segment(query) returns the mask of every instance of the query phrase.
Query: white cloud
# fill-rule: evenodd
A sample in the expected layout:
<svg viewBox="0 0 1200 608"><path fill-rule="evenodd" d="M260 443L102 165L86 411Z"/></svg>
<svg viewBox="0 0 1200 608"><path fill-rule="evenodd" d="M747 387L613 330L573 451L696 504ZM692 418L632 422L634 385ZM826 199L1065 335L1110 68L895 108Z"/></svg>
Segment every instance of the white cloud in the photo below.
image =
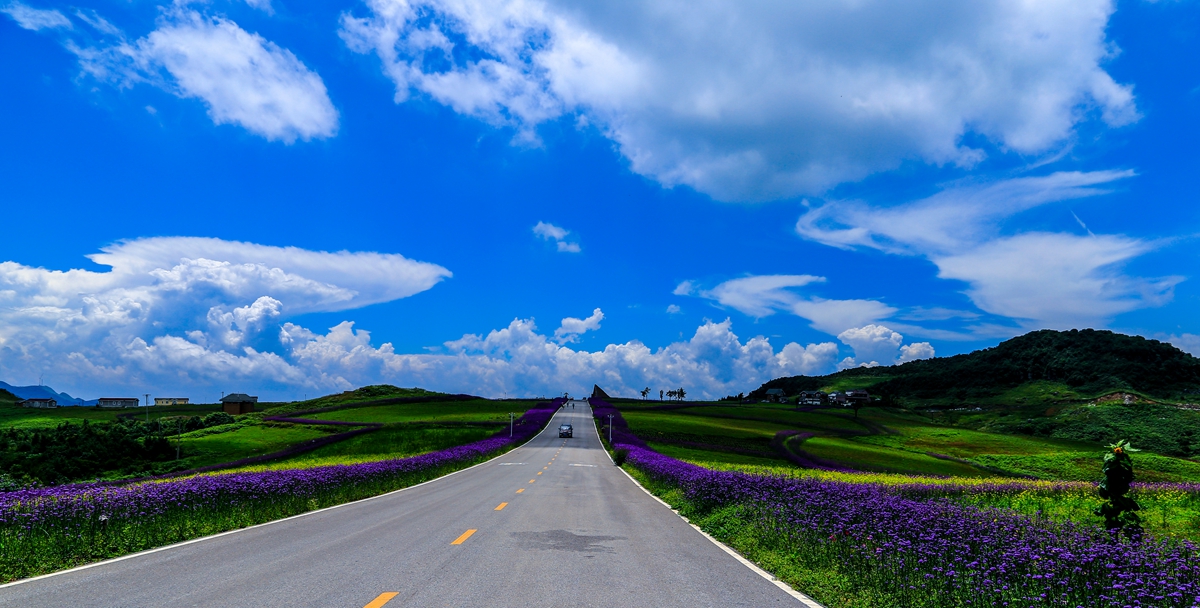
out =
<svg viewBox="0 0 1200 608"><path fill-rule="evenodd" d="M696 289L692 281L685 280L679 283L672 292L674 295L685 296L692 295Z"/></svg>
<svg viewBox="0 0 1200 608"><path fill-rule="evenodd" d="M597 383L611 394L632 396L645 386L667 389L683 386L693 398L712 398L751 390L767 380L782 376L831 372L838 355L836 343L803 345L789 343L776 352L767 339L758 336L742 343L732 331L730 321L703 324L690 339L653 350L638 341L612 344L593 352L574 350L538 333L532 320L516 319L505 328L490 332L485 336L471 335L446 343L447 354L396 354L388 343L372 349L364 331L355 332L349 324L339 325L323 336L289 325L283 330L292 334L290 358L302 369L322 370L321 382L347 387L382 381L407 386L415 385L456 392L464 391L482 395L581 393Z"/></svg>
<svg viewBox="0 0 1200 608"><path fill-rule="evenodd" d="M900 356L897 360L897 364L917 360L933 358L935 355L934 347L928 342L920 342L901 346L900 352Z"/></svg>
<svg viewBox="0 0 1200 608"><path fill-rule="evenodd" d="M181 97L201 99L207 105L209 114L215 124L236 124L267 139L287 142L332 137L338 131L338 116L320 76L303 64L292 52L242 28L226 18L209 16L177 6L165 11L159 18L156 29L145 37L129 43L120 35L96 47L68 41L68 48L77 55L84 71L99 79L126 86L144 82L158 86Z"/></svg>
<svg viewBox="0 0 1200 608"><path fill-rule="evenodd" d="M1170 343L1183 351L1191 354L1200 358L1200 335L1185 333L1181 335L1171 335L1158 338Z"/></svg>
<svg viewBox="0 0 1200 608"><path fill-rule="evenodd" d="M88 257L98 264L111 267L106 273L79 269L60 271L27 266L12 261L0 262L0 378L24 378L40 370L75 383L72 389L93 392L108 387L135 387L140 383L197 384L206 378L219 380L230 366L241 366L245 378L289 383L302 381L302 372L290 371L290 364L264 349L279 349L275 329L282 318L310 312L340 311L406 297L427 290L451 274L445 268L396 255L367 252L324 252L193 237L162 237L119 242ZM165 363L166 359L191 362L176 369ZM274 376L264 375L266 369L284 370ZM204 372L205 361L215 365Z"/></svg>
<svg viewBox="0 0 1200 608"><path fill-rule="evenodd" d="M570 231L555 225L548 223L539 221L532 229L534 234L548 241L552 240L556 242L557 251L561 252L578 253L582 250L580 246L577 242L566 241Z"/></svg>
<svg viewBox="0 0 1200 608"><path fill-rule="evenodd" d="M873 367L881 365L890 365L920 359L930 358L934 356L934 348L927 342L904 345L902 335L882 325L871 324L862 327L847 329L838 335L838 339L854 350L854 357L848 357L839 362L838 369L844 369L855 367Z"/></svg>
<svg viewBox="0 0 1200 608"><path fill-rule="evenodd" d="M792 304L792 312L798 316L808 319L814 329L835 335L849 328L888 318L896 312L895 308L874 300L853 299L847 300L828 300L817 298L799 300Z"/></svg>
<svg viewBox="0 0 1200 608"><path fill-rule="evenodd" d="M799 299L797 295L786 289L826 281L823 277L808 275L758 275L725 281L712 289L701 293L702 297L714 300L724 306L728 306L748 315L760 318L774 314L775 310L788 308Z"/></svg>
<svg viewBox="0 0 1200 608"><path fill-rule="evenodd" d="M585 319L581 319L569 317L563 319L559 328L554 331L555 340L560 344L578 341L579 336L588 331L593 331L600 328L600 322L605 318L600 308L595 308L591 316Z"/></svg>
<svg viewBox="0 0 1200 608"><path fill-rule="evenodd" d="M1028 325L1065 329L1073 327L1102 325L1118 314L1142 308L1162 305L1172 299L1174 286L1182 281L1182 276L1147 279L1123 275L1118 265L1155 248L1155 244L1121 236L1084 237L1066 234L1030 233L991 241L961 254L933 258L941 278L962 280L968 283L967 295L983 310L1019 320Z"/></svg>
<svg viewBox="0 0 1200 608"><path fill-rule="evenodd" d="M669 304L666 310L667 314L678 314L682 312L681 308L677 305L673 304Z"/></svg>
<svg viewBox="0 0 1200 608"><path fill-rule="evenodd" d="M1134 176L1133 171L1096 171L1092 172L1058 172L1046 176L1018 178L982 183L967 181L953 184L928 198L891 207L876 207L860 201L835 201L809 210L798 219L796 233L810 240L845 249L867 247L894 254L925 255L957 253L998 235L1005 220L1024 211L1052 203L1105 194L1112 183Z"/></svg>
<svg viewBox="0 0 1200 608"><path fill-rule="evenodd" d="M790 312L809 321L813 328L835 336L848 328L858 327L893 316L897 309L877 301L860 299L830 300L817 297L803 297L789 289L824 282L826 278L812 275L756 275L723 282L712 289L700 291L700 296L757 318L769 316L778 311ZM694 286L687 283L687 293L694 291Z"/></svg>
<svg viewBox="0 0 1200 608"><path fill-rule="evenodd" d="M983 311L1013 319L1026 328L1045 327L1060 328L1103 325L1118 314L1167 302L1181 277L1141 278L1124 275L1120 265L1162 245L1125 236L1038 232L1006 234L1004 226L1022 213L1047 204L1103 194L1112 183L1134 175L1129 171L1100 171L1084 173L1070 172L985 183L957 183L926 199L881 209L856 201L837 201L809 210L797 220L797 233L810 240L845 249L870 248L894 254L924 256L939 268L939 278L965 281L967 296Z"/></svg>
<svg viewBox="0 0 1200 608"><path fill-rule="evenodd" d="M970 166L984 156L963 143L964 135L977 134L1006 150L1040 154L1069 140L1077 124L1097 112L1108 125L1123 125L1138 119L1131 88L1115 82L1101 65L1117 52L1105 35L1113 0L1049 0L1033 3L950 1L733 4L683 2L569 3L562 0L366 0L366 17L343 14L341 36L353 51L376 54L395 87L397 103L421 93L463 114L517 129L519 139L535 141L537 125L571 114L597 126L617 144L635 171L668 185L685 184L724 200L759 200L822 192L832 185L898 166L905 159Z"/></svg>
<svg viewBox="0 0 1200 608"><path fill-rule="evenodd" d="M270 0L246 0L247 5L268 14L275 14Z"/></svg>
<svg viewBox="0 0 1200 608"><path fill-rule="evenodd" d="M67 17L57 10L53 9L37 9L16 1L0 6L0 12L8 15L22 28L35 31L45 29L73 29L72 23Z"/></svg>

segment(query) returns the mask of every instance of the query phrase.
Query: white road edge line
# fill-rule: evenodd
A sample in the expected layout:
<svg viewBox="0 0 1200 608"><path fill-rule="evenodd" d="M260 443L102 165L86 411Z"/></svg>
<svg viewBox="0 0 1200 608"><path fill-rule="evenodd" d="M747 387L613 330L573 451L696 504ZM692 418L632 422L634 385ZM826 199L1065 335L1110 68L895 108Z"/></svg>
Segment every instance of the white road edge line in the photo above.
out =
<svg viewBox="0 0 1200 608"><path fill-rule="evenodd" d="M0 585L1 589L102 566L213 539L275 524L347 506L374 500L409 490L444 479L450 476L481 466L508 455L533 441L552 426L553 419L560 411L556 411L543 430L523 444L483 462L447 474L424 482L382 494L303 513L285 518L241 528L151 549L73 568L19 580Z"/></svg>
<svg viewBox="0 0 1200 608"><path fill-rule="evenodd" d="M653 499L673 512L681 519L711 542L733 557L742 564L773 584L808 608L826 608L810 597L800 592L747 559L735 550L708 534L674 509L670 505L653 494L622 468L617 467L622 473L640 489ZM602 450L615 466L615 462L605 449L603 451L603 442L601 441ZM598 425L592 424L598 439L600 439Z"/></svg>

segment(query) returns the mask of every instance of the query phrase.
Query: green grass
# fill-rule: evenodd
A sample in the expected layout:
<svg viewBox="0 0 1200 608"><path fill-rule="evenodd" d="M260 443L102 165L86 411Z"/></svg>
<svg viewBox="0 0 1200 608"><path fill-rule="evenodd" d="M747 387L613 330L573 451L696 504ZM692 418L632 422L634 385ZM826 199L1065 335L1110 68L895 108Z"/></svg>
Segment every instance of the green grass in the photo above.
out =
<svg viewBox="0 0 1200 608"><path fill-rule="evenodd" d="M662 454L681 460L709 468L720 469L736 469L747 466L769 468L779 470L795 470L795 468L782 459L768 458L744 454L699 449L654 442L647 442L648 446Z"/></svg>
<svg viewBox="0 0 1200 608"><path fill-rule="evenodd" d="M327 435L329 431L303 425L266 425L260 424L244 427L228 432L192 438L186 437L182 440L182 451L188 462L189 468L207 466L280 451L298 443Z"/></svg>
<svg viewBox="0 0 1200 608"><path fill-rule="evenodd" d="M700 415L667 410L648 412L621 412L624 418L635 433L641 430L663 433L676 433L701 436L708 435L736 438L772 438L779 430L786 430L792 427L787 424L757 421L735 420L723 418L709 418Z"/></svg>
<svg viewBox="0 0 1200 608"><path fill-rule="evenodd" d="M913 452L869 444L848 439L829 437L815 437L803 443L802 448L805 452L822 459L833 461L856 470L968 477L994 476L978 468L953 461L938 459L922 453Z"/></svg>
<svg viewBox="0 0 1200 608"><path fill-rule="evenodd" d="M61 407L52 409L25 408L11 403L0 402L0 427L9 428L47 428L54 427L64 422L80 422L85 419L94 422L111 422L116 420L119 414L135 413L138 420L144 420L146 415L153 420L166 417L185 416L203 416L210 413L221 411L220 405L202 404L182 406L153 406L142 408Z"/></svg>
<svg viewBox="0 0 1200 608"><path fill-rule="evenodd" d="M418 403L357 407L307 415L302 417L318 420L389 423L423 421L454 422L508 422L510 411L518 417L536 402L491 401L481 400Z"/></svg>
<svg viewBox="0 0 1200 608"><path fill-rule="evenodd" d="M281 468L312 463L318 461L324 463L391 459L413 456L485 439L493 435L497 429L478 427L447 427L396 426L384 428L330 445L275 463Z"/></svg>

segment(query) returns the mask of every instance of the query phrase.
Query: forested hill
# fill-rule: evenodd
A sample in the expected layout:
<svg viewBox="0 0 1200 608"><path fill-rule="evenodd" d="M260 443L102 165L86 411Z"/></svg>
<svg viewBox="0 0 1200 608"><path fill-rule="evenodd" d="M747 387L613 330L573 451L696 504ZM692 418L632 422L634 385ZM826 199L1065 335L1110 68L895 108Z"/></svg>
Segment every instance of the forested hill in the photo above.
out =
<svg viewBox="0 0 1200 608"><path fill-rule="evenodd" d="M1130 390L1162 398L1177 398L1186 391L1200 390L1200 360L1168 343L1105 331L1088 329L1064 331L1041 330L1008 340L994 347L966 354L911 362L896 366L851 369L826 376L813 377L799 376L772 380L750 394L758 398L771 388L783 388L790 396L802 390L815 390L832 386L868 386L872 393L899 398L938 400L964 400L994 397L1029 382L1042 381L1064 384L1083 396L1118 390Z"/></svg>

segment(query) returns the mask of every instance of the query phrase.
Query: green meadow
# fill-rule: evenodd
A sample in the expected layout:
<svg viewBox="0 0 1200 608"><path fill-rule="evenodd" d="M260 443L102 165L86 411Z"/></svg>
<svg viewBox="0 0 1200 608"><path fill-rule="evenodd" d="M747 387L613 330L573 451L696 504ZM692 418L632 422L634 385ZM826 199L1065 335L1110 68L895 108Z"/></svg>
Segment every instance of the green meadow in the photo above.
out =
<svg viewBox="0 0 1200 608"><path fill-rule="evenodd" d="M632 432L672 456L686 449L692 461L746 463L748 458L793 467L772 441L777 432L791 430L813 435L809 439L788 442L787 448L850 469L864 472L973 478L992 477L1065 481L1097 481L1103 446L1110 441L1089 441L988 431L982 415L976 412L968 427L955 425L956 420L920 410L871 407L861 409L857 419L849 408L824 408L807 411L787 404L753 403L731 405L726 402L675 404L639 401L617 401ZM1176 456L1148 451L1138 454L1138 480L1150 482L1200 482L1200 463ZM1089 408L1127 407L1122 404ZM992 414L992 422L1003 416Z"/></svg>
<svg viewBox="0 0 1200 608"><path fill-rule="evenodd" d="M302 453L258 463L251 468L290 468L406 457L475 441L504 430L511 413L519 417L536 402L531 400L494 401L483 399L448 400L448 396L419 389L407 389L388 386L368 386L360 389L300 402L260 404L258 411L234 417L232 422L203 426L204 417L220 411L219 405L155 406L133 409L102 409L94 407L66 407L44 410L19 407L12 395L0 394L0 449L43 452L36 471L27 465L2 472L8 485L30 483L32 472L42 484L158 475L211 466L282 452L310 441L362 428L353 426L265 420L271 416L376 424L380 428ZM76 446L82 430L84 443L97 432L106 442L92 450L125 449L134 455L114 461L87 457L87 446ZM84 447L83 468L72 455L78 447ZM36 446L53 445L59 436L59 447L42 449ZM155 450L141 447L154 443Z"/></svg>

